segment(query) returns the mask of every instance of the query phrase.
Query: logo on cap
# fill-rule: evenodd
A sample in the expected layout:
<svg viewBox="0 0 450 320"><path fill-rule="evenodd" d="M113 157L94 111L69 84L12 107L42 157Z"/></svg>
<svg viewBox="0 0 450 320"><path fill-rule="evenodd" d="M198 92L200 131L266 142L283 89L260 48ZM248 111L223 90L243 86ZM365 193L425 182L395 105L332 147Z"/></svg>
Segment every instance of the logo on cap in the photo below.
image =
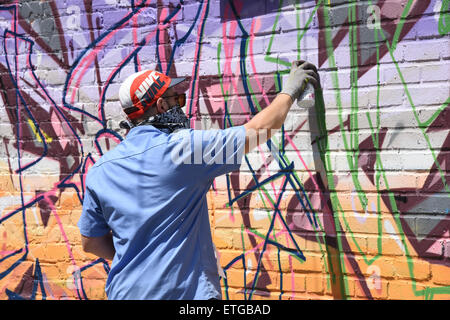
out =
<svg viewBox="0 0 450 320"><path fill-rule="evenodd" d="M124 85L130 89L125 88L124 94L129 95L127 99L123 99L122 106L130 119L134 119L141 116L160 98L170 85L171 81L171 78L159 72L152 70L145 70L147 71L140 72L130 76L130 80L126 80Z"/></svg>

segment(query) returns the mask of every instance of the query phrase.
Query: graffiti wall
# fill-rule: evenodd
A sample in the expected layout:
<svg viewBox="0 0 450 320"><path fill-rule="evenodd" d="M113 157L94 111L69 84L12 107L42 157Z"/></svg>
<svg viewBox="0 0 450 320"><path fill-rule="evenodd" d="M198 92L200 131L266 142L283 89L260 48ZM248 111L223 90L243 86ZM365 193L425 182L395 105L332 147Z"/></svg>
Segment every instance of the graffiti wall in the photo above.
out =
<svg viewBox="0 0 450 320"><path fill-rule="evenodd" d="M291 61L302 58L318 65L323 90L316 93L316 108L306 109L294 104L282 129L271 139L246 156L240 170L217 178L208 194L211 229L226 278L221 279L224 299L450 299L450 290L450 158L450 0L260 0L90 0L42 1L2 0L0 6L0 299L105 299L104 286L111 262L83 252L77 224L80 215L86 172L105 153L126 137L118 122L124 119L118 101L119 84L132 72L153 68L172 76L186 76L185 90L188 98L185 109L195 129L224 128L243 124L270 103L286 81Z"/></svg>

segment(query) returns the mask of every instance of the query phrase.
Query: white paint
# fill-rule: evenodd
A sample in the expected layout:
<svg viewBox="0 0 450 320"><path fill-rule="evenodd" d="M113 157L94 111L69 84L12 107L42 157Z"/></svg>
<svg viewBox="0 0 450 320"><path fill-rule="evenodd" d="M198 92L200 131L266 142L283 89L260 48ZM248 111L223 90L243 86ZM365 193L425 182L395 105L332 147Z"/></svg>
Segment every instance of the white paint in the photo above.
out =
<svg viewBox="0 0 450 320"><path fill-rule="evenodd" d="M263 220L269 218L271 215L272 217L273 212L267 210L255 208L252 213L253 215L254 220L257 221Z"/></svg>
<svg viewBox="0 0 450 320"><path fill-rule="evenodd" d="M79 30L81 26L81 18L80 14L81 10L79 6L75 5L71 5L66 9L66 13L69 15L66 21L66 27L70 30Z"/></svg>
<svg viewBox="0 0 450 320"><path fill-rule="evenodd" d="M0 218L4 216L3 213L3 212L6 207L15 206L21 206L21 196L7 196L0 198ZM25 203L31 200L31 196L24 196L24 201Z"/></svg>
<svg viewBox="0 0 450 320"><path fill-rule="evenodd" d="M117 5L130 7L131 5L129 1L127 0L105 0L105 3L109 5L113 6Z"/></svg>
<svg viewBox="0 0 450 320"><path fill-rule="evenodd" d="M393 240L394 239L402 251L405 252L405 249L403 244L400 239L396 234L396 232L393 226L389 220L384 220L384 226L386 230L386 231L390 236Z"/></svg>
<svg viewBox="0 0 450 320"><path fill-rule="evenodd" d="M245 273L247 277L251 272L253 271L251 270L253 266L252 261L249 257L247 260L246 269Z"/></svg>
<svg viewBox="0 0 450 320"><path fill-rule="evenodd" d="M372 265L367 268L367 273L369 273L371 274L367 282L368 288L371 289L381 290L381 280L380 278L381 272L380 268L376 265Z"/></svg>
<svg viewBox="0 0 450 320"><path fill-rule="evenodd" d="M379 6L375 5L369 5L367 8L367 12L369 15L366 22L368 28L371 29L380 29L380 24L381 10Z"/></svg>

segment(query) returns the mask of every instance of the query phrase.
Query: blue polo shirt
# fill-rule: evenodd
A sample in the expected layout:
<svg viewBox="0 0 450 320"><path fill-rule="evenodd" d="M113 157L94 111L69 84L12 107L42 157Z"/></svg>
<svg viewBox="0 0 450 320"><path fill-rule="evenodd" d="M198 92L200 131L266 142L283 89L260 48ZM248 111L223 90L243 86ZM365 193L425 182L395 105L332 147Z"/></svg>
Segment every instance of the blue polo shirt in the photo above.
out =
<svg viewBox="0 0 450 320"><path fill-rule="evenodd" d="M82 213L78 224L81 234L88 237L100 237L112 231L114 246L116 251L105 286L108 299L131 299L135 300L150 299L199 299L222 298L216 259L211 236L206 195L215 177L239 169L244 154L245 140L245 128L241 126L220 130L200 130L184 129L171 134L164 133L150 125L134 127L122 142L99 159L87 173Z"/></svg>

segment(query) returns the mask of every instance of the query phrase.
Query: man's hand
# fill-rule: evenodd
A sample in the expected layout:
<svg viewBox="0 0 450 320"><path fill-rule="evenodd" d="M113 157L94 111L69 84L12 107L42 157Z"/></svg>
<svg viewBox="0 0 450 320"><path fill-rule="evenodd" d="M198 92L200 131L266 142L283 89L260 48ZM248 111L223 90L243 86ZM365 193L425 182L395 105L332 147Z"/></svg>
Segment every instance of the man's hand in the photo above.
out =
<svg viewBox="0 0 450 320"><path fill-rule="evenodd" d="M245 153L250 152L253 148L269 139L282 126L291 107L293 102L300 97L309 81L316 89L320 88L320 79L316 68L313 64L303 61L293 61L292 68L287 82L283 89L271 103L270 105L256 115L248 122L244 126L246 130L246 138Z"/></svg>
<svg viewBox="0 0 450 320"><path fill-rule="evenodd" d="M283 87L283 89L280 93L289 95L293 102L301 96L304 91L306 87L307 83L311 83L317 90L320 86L320 79L318 74L317 69L314 65L308 62L301 60L292 61L292 65L288 79L286 83Z"/></svg>

